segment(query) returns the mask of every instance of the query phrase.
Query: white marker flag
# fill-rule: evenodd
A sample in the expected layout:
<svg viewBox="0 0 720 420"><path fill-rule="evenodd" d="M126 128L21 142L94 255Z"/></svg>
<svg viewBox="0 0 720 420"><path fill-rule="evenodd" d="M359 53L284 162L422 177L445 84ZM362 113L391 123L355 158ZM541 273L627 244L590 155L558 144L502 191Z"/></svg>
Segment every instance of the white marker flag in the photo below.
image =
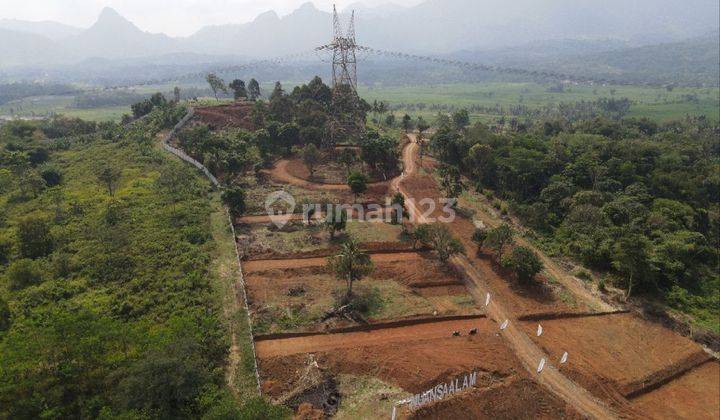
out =
<svg viewBox="0 0 720 420"><path fill-rule="evenodd" d="M542 358L539 364L537 369L537 373L540 373L544 368L546 362L545 358Z"/></svg>
<svg viewBox="0 0 720 420"><path fill-rule="evenodd" d="M502 324L501 323L500 329L503 330L507 328L509 324L509 320L506 319Z"/></svg>
<svg viewBox="0 0 720 420"><path fill-rule="evenodd" d="M538 338L543 333L543 329L542 325L539 324L538 326L537 333Z"/></svg>
<svg viewBox="0 0 720 420"><path fill-rule="evenodd" d="M485 306L488 306L491 298L490 293L487 293L486 295Z"/></svg>
<svg viewBox="0 0 720 420"><path fill-rule="evenodd" d="M560 360L560 364L563 364L567 362L568 358L568 352L564 352Z"/></svg>

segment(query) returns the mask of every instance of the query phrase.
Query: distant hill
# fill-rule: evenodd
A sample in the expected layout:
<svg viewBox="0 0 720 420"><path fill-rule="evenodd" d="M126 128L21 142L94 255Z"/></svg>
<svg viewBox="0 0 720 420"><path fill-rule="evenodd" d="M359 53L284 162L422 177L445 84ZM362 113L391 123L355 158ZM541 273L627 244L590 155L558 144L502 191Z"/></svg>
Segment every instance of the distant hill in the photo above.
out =
<svg viewBox="0 0 720 420"><path fill-rule="evenodd" d="M61 49L56 43L45 37L29 33L0 29L0 63L5 67L21 65L41 65L61 61L63 57Z"/></svg>
<svg viewBox="0 0 720 420"><path fill-rule="evenodd" d="M620 79L633 82L676 83L691 85L708 85L717 86L720 81L720 33L715 31L709 34L681 41L636 47L610 42L588 42L572 41L544 43L493 51L459 53L453 56L470 61L485 62L510 67L533 68L576 75L583 75L594 78Z"/></svg>
<svg viewBox="0 0 720 420"><path fill-rule="evenodd" d="M142 30L110 8L104 8L101 13L96 23L88 29L67 40L64 47L80 57L124 58L148 56L178 51L182 49L180 41L163 34L151 34Z"/></svg>
<svg viewBox="0 0 720 420"><path fill-rule="evenodd" d="M10 31L33 34L45 37L53 41L63 41L82 32L82 29L60 23L49 21L34 22L11 19L0 19L0 29L10 30Z"/></svg>
<svg viewBox="0 0 720 420"><path fill-rule="evenodd" d="M428 55L453 55L467 60L493 64L531 66L570 73L620 75L638 80L651 76L657 79L679 77L684 81L704 83L717 72L710 62L717 57L718 45L713 50L712 39L684 41L717 30L720 5L717 0L569 0L550 0L543 3L532 0L427 0L415 6L404 8L393 4L371 7L356 5L358 43L375 48ZM311 51L317 46L328 43L332 36L331 15L308 2L284 17L272 11L261 14L253 22L205 27L189 37L177 38L145 32L110 8L104 9L93 26L84 30L46 22L0 21L0 30L5 31L0 48L0 67L29 66L34 69L20 69L30 74L52 74L53 66L84 63L89 59L123 60L138 59L176 54L225 57L207 61L238 63L237 57L266 58ZM173 69L155 69L148 67L155 74ZM414 69L420 78L423 69Z"/></svg>

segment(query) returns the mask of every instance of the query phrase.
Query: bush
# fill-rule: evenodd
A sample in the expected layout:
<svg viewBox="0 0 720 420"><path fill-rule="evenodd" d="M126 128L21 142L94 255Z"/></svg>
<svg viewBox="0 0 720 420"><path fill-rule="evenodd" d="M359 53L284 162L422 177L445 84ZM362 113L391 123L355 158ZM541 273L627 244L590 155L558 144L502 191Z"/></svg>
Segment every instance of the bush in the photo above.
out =
<svg viewBox="0 0 720 420"><path fill-rule="evenodd" d="M244 213L246 208L245 203L245 199L246 195L243 189L237 186L232 186L225 190L222 194L222 199L224 203L228 206L230 212L233 217L238 217Z"/></svg>
<svg viewBox="0 0 720 420"><path fill-rule="evenodd" d="M6 272L6 277L8 281L8 287L12 290L20 290L33 285L41 283L42 279L42 274L36 262L30 259L25 258L14 261L10 264Z"/></svg>
<svg viewBox="0 0 720 420"><path fill-rule="evenodd" d="M49 224L47 220L38 216L29 216L20 220L16 228L16 235L18 240L19 250L22 257L29 258L39 258L47 255L52 251L53 245L53 241L50 232Z"/></svg>
<svg viewBox="0 0 720 420"><path fill-rule="evenodd" d="M0 331L6 331L10 327L11 319L11 314L10 309L6 301L0 296Z"/></svg>
<svg viewBox="0 0 720 420"><path fill-rule="evenodd" d="M54 168L46 168L41 172L41 176L44 180L48 187L53 187L59 185L62 181L62 175L58 169Z"/></svg>
<svg viewBox="0 0 720 420"><path fill-rule="evenodd" d="M479 249L482 248L483 245L486 239L488 234L486 229L482 228L476 228L475 232L473 233L472 240L475 244L476 243Z"/></svg>
<svg viewBox="0 0 720 420"><path fill-rule="evenodd" d="M10 239L2 234L0 234L0 265L4 265L9 261L12 250L12 243Z"/></svg>

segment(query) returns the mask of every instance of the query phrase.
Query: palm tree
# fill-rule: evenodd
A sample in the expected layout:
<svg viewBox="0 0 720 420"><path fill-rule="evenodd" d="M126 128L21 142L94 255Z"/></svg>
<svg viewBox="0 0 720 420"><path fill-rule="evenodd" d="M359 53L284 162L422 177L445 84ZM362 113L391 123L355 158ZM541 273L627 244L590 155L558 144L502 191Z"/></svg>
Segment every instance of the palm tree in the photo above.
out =
<svg viewBox="0 0 720 420"><path fill-rule="evenodd" d="M361 250L358 243L354 239L350 238L342 245L339 253L335 256L328 258L328 267L335 275L340 280L345 280L346 284L346 293L344 303L348 303L352 297L352 289L353 283L372 273L374 267L369 255Z"/></svg>

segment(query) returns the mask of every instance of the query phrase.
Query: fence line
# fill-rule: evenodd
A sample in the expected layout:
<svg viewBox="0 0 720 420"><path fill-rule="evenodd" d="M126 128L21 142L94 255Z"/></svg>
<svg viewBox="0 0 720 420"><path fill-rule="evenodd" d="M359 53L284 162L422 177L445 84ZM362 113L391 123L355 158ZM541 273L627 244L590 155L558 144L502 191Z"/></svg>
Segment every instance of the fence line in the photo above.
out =
<svg viewBox="0 0 720 420"><path fill-rule="evenodd" d="M183 128L194 115L194 109L190 107L187 113L173 128L163 141L163 145L164 149L180 158L184 161L191 164L204 173L206 177L210 180L214 187L219 187L220 185L217 179L204 165L193 158L180 149L176 148L169 143L175 136L179 130Z"/></svg>
<svg viewBox="0 0 720 420"><path fill-rule="evenodd" d="M253 358L254 370L256 380L256 384L259 395L262 395L253 329L252 321L250 315L246 286L241 261L234 224L228 207L223 205L229 222L234 244L239 276L245 312L246 312ZM190 120L194 115L194 109L190 107L187 113L173 128L170 132L163 140L163 148L177 157L201 170L210 181L214 187L222 187L217 179L204 165L193 158L180 149L174 147L169 143L176 135ZM236 299L240 290L234 286Z"/></svg>

